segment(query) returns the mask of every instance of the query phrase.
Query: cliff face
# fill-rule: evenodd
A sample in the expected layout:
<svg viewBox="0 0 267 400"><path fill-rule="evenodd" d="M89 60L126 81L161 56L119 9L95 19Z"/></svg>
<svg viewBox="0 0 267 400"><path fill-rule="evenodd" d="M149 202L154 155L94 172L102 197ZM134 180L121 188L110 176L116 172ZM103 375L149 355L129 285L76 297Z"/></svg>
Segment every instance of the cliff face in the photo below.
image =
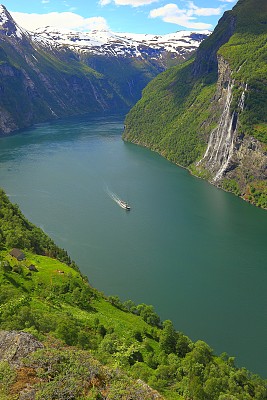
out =
<svg viewBox="0 0 267 400"><path fill-rule="evenodd" d="M173 69L156 78L146 89L141 100L128 115L126 121L125 139L150 147L174 162L190 169L195 175L205 178L217 186L233 192L256 205L267 208L267 93L266 76L267 34L266 30L267 18L267 3L263 0L240 0L233 10L225 13L212 35L201 44L197 52L194 62Z"/></svg>
<svg viewBox="0 0 267 400"><path fill-rule="evenodd" d="M213 33L211 38L209 40L205 40L200 46L197 52L193 67L192 75L196 78L202 77L208 74L217 70L218 65L217 60L217 53L220 47L227 43L233 34L235 30L236 26L236 17L230 12L225 12L223 16L220 20Z"/></svg>
<svg viewBox="0 0 267 400"><path fill-rule="evenodd" d="M34 45L26 35L20 37L14 36L0 36L0 90L1 94L0 101L0 133L8 133L17 129L29 126L37 122L41 122L51 119L68 115L82 114L88 112L114 111L118 108L124 110L129 107L130 99L123 98L113 87L107 78L86 65L74 60L68 62L62 61L60 54L44 52L42 48Z"/></svg>
<svg viewBox="0 0 267 400"><path fill-rule="evenodd" d="M213 97L211 110L215 108L221 112L215 128L210 133L206 150L203 157L196 165L196 173L202 175L203 169L208 171L210 181L216 185L239 195L257 205L267 208L267 151L266 107L267 93L265 77L266 71L266 64L264 60L267 53L266 41L267 35L265 26L267 22L267 4L261 0L256 5L254 0L245 0L238 2L232 13L232 17L235 21L235 27L228 41L217 50L218 72L218 77L215 96ZM211 115L207 121L212 121Z"/></svg>
<svg viewBox="0 0 267 400"><path fill-rule="evenodd" d="M248 84L242 83L238 83L239 96L235 108L232 108L233 100L233 90L235 83L229 63L222 57L222 56L218 56L218 80L216 93L214 99L221 111L221 115L218 123L215 129L210 134L207 148L203 157L197 164L198 168L205 167L211 174L211 182L222 187L227 186L227 180L235 180L238 185L240 194L246 196L250 179L257 180L266 180L267 176L267 159L266 146L252 136L246 135L240 132L240 115L244 112L246 96L249 90Z"/></svg>

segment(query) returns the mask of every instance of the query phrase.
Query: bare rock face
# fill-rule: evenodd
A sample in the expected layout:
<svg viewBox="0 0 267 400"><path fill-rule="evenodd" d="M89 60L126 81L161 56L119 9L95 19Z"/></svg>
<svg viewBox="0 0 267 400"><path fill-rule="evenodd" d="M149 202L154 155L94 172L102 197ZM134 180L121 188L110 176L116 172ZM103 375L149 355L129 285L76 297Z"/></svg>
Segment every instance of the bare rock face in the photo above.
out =
<svg viewBox="0 0 267 400"><path fill-rule="evenodd" d="M231 77L231 71L227 62L222 57L218 57L218 75L217 90L214 98L214 102L219 109L220 107L221 113L220 118L216 127L211 133L209 139L208 146L203 158L200 162L211 174L213 182L218 182L223 176L227 170L231 162L234 151L234 144L236 137L238 125L238 112L230 110L233 99L233 91L234 81ZM240 101L240 111L242 111L242 107L241 103L244 96L244 89Z"/></svg>
<svg viewBox="0 0 267 400"><path fill-rule="evenodd" d="M20 360L28 355L28 354L44 347L43 344L38 341L34 336L30 334L25 332L9 331L0 331L0 361L7 361L11 364L16 366L20 364Z"/></svg>
<svg viewBox="0 0 267 400"><path fill-rule="evenodd" d="M245 192L248 181L252 176L255 181L261 180L264 181L267 179L267 159L266 146L260 142L256 139L247 135L245 136L236 136L233 155L230 166L232 163L232 168L228 168L225 172L225 176L229 179L234 179L238 181L243 195Z"/></svg>
<svg viewBox="0 0 267 400"><path fill-rule="evenodd" d="M197 164L198 167L203 167L210 173L210 181L217 186L221 187L224 179L235 180L238 184L241 196L245 194L250 179L253 175L253 180L267 180L267 159L266 146L253 137L248 135L240 134L239 129L239 118L244 109L246 100L246 95L250 88L244 83L236 82L232 77L232 72L228 63L223 57L218 56L218 77L216 94L213 100L215 109L220 110L220 117L216 127L210 134L206 151L202 159ZM238 85L241 90L241 94L236 107L232 110L233 96L233 85Z"/></svg>

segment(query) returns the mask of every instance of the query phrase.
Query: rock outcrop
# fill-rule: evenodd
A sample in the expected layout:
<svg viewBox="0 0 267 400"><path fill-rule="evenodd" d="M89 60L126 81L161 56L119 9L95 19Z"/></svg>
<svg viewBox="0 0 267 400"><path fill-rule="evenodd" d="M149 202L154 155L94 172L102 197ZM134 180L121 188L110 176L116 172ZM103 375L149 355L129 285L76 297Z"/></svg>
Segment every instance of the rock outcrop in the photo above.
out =
<svg viewBox="0 0 267 400"><path fill-rule="evenodd" d="M9 331L5 331L1 330L0 333L0 361L6 361L12 365L18 366L23 358L35 351L44 347L42 343L37 340L34 336L30 334L25 332Z"/></svg>

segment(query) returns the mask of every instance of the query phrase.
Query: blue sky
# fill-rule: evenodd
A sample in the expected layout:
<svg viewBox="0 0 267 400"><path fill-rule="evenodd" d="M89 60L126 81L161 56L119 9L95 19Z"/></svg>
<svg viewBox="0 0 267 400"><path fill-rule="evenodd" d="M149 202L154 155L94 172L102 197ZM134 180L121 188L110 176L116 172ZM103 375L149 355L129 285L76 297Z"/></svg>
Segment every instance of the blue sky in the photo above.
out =
<svg viewBox="0 0 267 400"><path fill-rule="evenodd" d="M109 29L115 32L147 33L156 34L162 34L174 32L180 30L213 30L225 10L231 9L237 2L237 0L29 0L25 1L17 0L5 0L4 4L19 24L28 29L33 29L38 26L45 26L50 25L62 27L68 29L88 31L92 29Z"/></svg>

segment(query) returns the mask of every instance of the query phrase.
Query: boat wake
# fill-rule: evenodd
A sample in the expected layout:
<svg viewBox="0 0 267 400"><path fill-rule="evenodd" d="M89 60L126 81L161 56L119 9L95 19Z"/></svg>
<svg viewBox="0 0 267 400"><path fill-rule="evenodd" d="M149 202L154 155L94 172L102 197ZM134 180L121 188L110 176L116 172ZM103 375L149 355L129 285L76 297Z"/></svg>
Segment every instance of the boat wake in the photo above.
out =
<svg viewBox="0 0 267 400"><path fill-rule="evenodd" d="M123 208L123 209L130 210L130 208L129 204L121 199L120 198L117 194L109 190L107 186L106 191L107 193L112 200L116 202L119 206Z"/></svg>

